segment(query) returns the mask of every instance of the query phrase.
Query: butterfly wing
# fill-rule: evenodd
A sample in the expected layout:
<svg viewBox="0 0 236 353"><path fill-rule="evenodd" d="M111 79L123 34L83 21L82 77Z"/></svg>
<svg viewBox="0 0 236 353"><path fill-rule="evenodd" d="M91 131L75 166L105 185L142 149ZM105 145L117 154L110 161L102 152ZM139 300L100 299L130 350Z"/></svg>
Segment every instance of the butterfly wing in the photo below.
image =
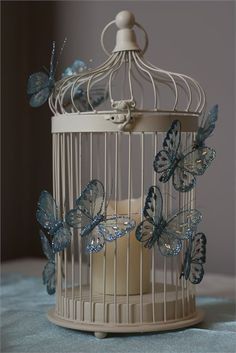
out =
<svg viewBox="0 0 236 353"><path fill-rule="evenodd" d="M188 277L191 283L196 284L200 283L204 275L204 271L203 264L205 263L206 259L206 237L204 233L198 233L194 235L192 239L191 256L190 264L189 277Z"/></svg>
<svg viewBox="0 0 236 353"><path fill-rule="evenodd" d="M150 222L155 224L156 226L159 223L162 217L163 201L162 195L160 189L156 186L151 186L148 191L143 212L144 217Z"/></svg>
<svg viewBox="0 0 236 353"><path fill-rule="evenodd" d="M97 107L98 106L107 98L108 94L108 92L102 88L98 87L96 88L92 88L89 93L91 101L93 108Z"/></svg>
<svg viewBox="0 0 236 353"><path fill-rule="evenodd" d="M54 262L55 258L55 254L54 254L52 249L47 238L44 233L40 230L40 235L41 243L44 255L45 255L50 262Z"/></svg>
<svg viewBox="0 0 236 353"><path fill-rule="evenodd" d="M189 209L191 210L184 210L179 212L169 219L164 230L166 234L167 233L175 238L182 240L191 238L193 232L202 219L202 215L201 214L198 210L194 209Z"/></svg>
<svg viewBox="0 0 236 353"><path fill-rule="evenodd" d="M165 182L167 182L170 178L173 173L174 167L178 153L181 137L181 125L180 121L176 120L175 120L168 131L163 143L163 150L157 153L153 164L154 170L158 173L162 173L162 175L160 179L160 181Z"/></svg>
<svg viewBox="0 0 236 353"><path fill-rule="evenodd" d="M202 126L199 127L196 135L195 144L197 147L201 147L204 146L205 141L211 134L214 131L216 123L218 116L218 105L214 105L212 109L210 110L206 119Z"/></svg>
<svg viewBox="0 0 236 353"><path fill-rule="evenodd" d="M77 74L80 74L86 71L87 70L87 66L84 61L80 60L81 59L76 59L71 66L67 67L62 74L62 78L70 76Z"/></svg>
<svg viewBox="0 0 236 353"><path fill-rule="evenodd" d="M60 252L61 251L68 247L71 241L71 233L69 229L65 223L64 223L59 227L60 228L56 230L52 240L52 248L54 253Z"/></svg>
<svg viewBox="0 0 236 353"><path fill-rule="evenodd" d="M58 212L55 200L53 198L50 193L46 191L42 191L39 198L38 204L38 208L36 212L36 218L40 225L45 229L51 234L50 230L51 231L53 231L56 222L58 221L57 216L57 212Z"/></svg>
<svg viewBox="0 0 236 353"><path fill-rule="evenodd" d="M55 279L55 255L52 250L48 241L48 240L42 231L40 231L40 237L43 251L48 260L48 261L44 268L42 275L43 280L43 284L47 286L47 291L50 295L55 293L55 284L56 286Z"/></svg>
<svg viewBox="0 0 236 353"><path fill-rule="evenodd" d="M43 284L47 286L47 293L51 295L55 293L56 287L55 270L55 263L49 262L45 265L42 275L43 280Z"/></svg>
<svg viewBox="0 0 236 353"><path fill-rule="evenodd" d="M42 106L47 100L51 92L51 91L50 87L46 87L42 89L37 93L33 94L30 98L29 105L34 108Z"/></svg>
<svg viewBox="0 0 236 353"><path fill-rule="evenodd" d="M102 183L98 180L95 179L89 182L89 183L82 192L80 197L76 200L76 204L77 208L78 209L86 216L91 219L92 219L97 215L101 213L103 207L104 199L104 187Z"/></svg>
<svg viewBox="0 0 236 353"><path fill-rule="evenodd" d="M46 73L42 72L38 72L31 75L30 76L27 83L27 94L31 95L37 93L43 89L49 86L49 77Z"/></svg>
<svg viewBox="0 0 236 353"><path fill-rule="evenodd" d="M149 221L148 220L144 220L137 226L135 234L138 241L143 242L145 247L147 248L151 248L154 245L158 238L158 234L156 230L156 226Z"/></svg>
<svg viewBox="0 0 236 353"><path fill-rule="evenodd" d="M173 177L172 182L174 187L176 191L183 192L187 192L191 190L192 190L196 183L196 179L194 175L190 172L185 169L184 169L182 160L180 161L176 167L173 173Z"/></svg>
<svg viewBox="0 0 236 353"><path fill-rule="evenodd" d="M125 235L130 232L134 229L136 224L135 221L124 216L113 216L109 218L106 218L105 222L101 222L98 226L99 231L106 241L112 241Z"/></svg>
<svg viewBox="0 0 236 353"><path fill-rule="evenodd" d="M76 228L81 228L82 221L82 217L81 212L78 208L73 208L75 209L72 209L66 214L65 219L66 223L71 227Z"/></svg>
<svg viewBox="0 0 236 353"><path fill-rule="evenodd" d="M86 238L86 252L89 253L95 253L99 252L103 249L105 242L105 240L102 234L96 229L95 228Z"/></svg>
<svg viewBox="0 0 236 353"><path fill-rule="evenodd" d="M206 147L200 147L198 148L193 150L185 155L182 160L182 169L187 172L193 175L203 175L208 167L209 167L211 163L214 159L216 154L214 149Z"/></svg>
<svg viewBox="0 0 236 353"><path fill-rule="evenodd" d="M170 233L163 231L159 237L157 241L158 246L160 251L163 256L173 256L178 255L182 247L182 243L181 240L174 236L172 235L174 234Z"/></svg>

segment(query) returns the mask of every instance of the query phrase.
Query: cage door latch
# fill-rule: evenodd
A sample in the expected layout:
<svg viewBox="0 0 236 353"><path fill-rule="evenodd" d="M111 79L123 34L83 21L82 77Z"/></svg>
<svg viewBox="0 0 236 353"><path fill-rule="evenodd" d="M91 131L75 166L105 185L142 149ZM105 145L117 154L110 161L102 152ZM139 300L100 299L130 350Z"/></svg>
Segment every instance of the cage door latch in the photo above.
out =
<svg viewBox="0 0 236 353"><path fill-rule="evenodd" d="M124 130L127 125L133 123L133 117L131 116L131 112L134 107L135 109L135 102L132 100L122 100L118 101L113 101L111 105L116 111L116 112L106 119L112 121L114 124L118 124L120 130Z"/></svg>

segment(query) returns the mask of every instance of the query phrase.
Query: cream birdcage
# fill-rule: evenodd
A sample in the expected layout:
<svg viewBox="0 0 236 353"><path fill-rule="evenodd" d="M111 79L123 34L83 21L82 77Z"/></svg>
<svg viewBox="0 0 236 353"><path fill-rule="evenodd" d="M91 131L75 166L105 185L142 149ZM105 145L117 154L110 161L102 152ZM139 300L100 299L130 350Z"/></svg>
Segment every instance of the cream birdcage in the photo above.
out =
<svg viewBox="0 0 236 353"><path fill-rule="evenodd" d="M122 11L103 29L101 43L108 59L98 67L67 77L56 83L54 91L49 100L50 107L54 115L52 120L53 158L53 194L62 216L75 207L75 201L91 180L98 180L105 186L104 212L109 215L121 215L136 222L136 227L144 219L143 210L149 187L159 185L163 198L163 215L167 217L177 210L195 207L195 189L185 193L175 192L171 180L163 184L158 182L159 177L153 168L153 161L158 151L162 149L163 140L172 122L178 118L182 125L181 140L185 150L192 145L198 126L198 119L205 108L205 94L198 82L186 75L167 71L159 68L148 62L144 56L148 43L148 37L143 27L136 22L133 14L127 11ZM140 332L169 330L194 325L202 320L203 314L195 307L195 289L193 284L180 275L188 240L183 241L182 249L177 256L163 256L155 243L150 250L135 238L135 229L111 242L106 241L101 251L94 253L86 253L86 237L80 237L80 229L73 228L70 247L56 255L56 306L48 314L49 320L59 325L69 328L95 332L96 337L105 337L108 332ZM115 48L112 53L108 53L104 45L104 35L113 23L118 27ZM103 103L95 108L91 93L96 85L103 86L106 97ZM145 47L141 50L137 43L134 27L142 30L145 36ZM88 103L86 111L82 110L76 95L80 90L84 92Z"/></svg>

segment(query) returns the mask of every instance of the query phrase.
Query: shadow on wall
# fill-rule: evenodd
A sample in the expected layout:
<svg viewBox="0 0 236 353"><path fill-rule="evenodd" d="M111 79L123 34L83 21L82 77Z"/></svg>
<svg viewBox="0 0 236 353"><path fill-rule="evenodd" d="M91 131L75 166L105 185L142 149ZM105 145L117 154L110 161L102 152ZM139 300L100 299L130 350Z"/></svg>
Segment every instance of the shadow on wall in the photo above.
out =
<svg viewBox="0 0 236 353"><path fill-rule="evenodd" d="M52 186L51 156L50 111L46 104L42 107L35 110L29 106L26 91L27 80L30 73L41 71L43 65L48 66L51 54L52 40L56 38L56 29L54 25L55 2L14 2L6 1L1 3L2 7L1 15L2 19L2 172L2 253L1 257L3 261L14 258L26 256L42 256L35 215L36 202L41 189L46 188L51 192Z"/></svg>

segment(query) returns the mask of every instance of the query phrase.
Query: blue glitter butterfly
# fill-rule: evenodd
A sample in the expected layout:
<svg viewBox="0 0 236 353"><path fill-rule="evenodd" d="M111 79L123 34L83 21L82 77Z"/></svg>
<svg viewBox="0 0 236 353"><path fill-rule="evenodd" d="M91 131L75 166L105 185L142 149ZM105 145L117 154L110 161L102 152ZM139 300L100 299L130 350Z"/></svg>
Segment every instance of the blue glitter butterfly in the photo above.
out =
<svg viewBox="0 0 236 353"><path fill-rule="evenodd" d="M88 70L87 66L85 62L79 59L76 59L71 66L67 67L62 74L62 78L70 76L79 74L87 71Z"/></svg>
<svg viewBox="0 0 236 353"><path fill-rule="evenodd" d="M40 235L42 247L44 253L48 260L48 261L44 268L42 275L43 280L43 284L46 285L47 291L47 293L51 295L55 293L56 284L55 273L55 254L53 251L47 238L41 230L40 231Z"/></svg>
<svg viewBox="0 0 236 353"><path fill-rule="evenodd" d="M184 210L177 213L166 220L162 217L163 205L163 198L160 189L156 186L151 186L149 189L144 208L143 213L145 220L140 223L136 229L136 237L138 241L143 242L145 247L149 248L153 247L156 242L162 255L167 256L173 256L178 254L182 247L182 240L190 238L198 223L201 221L202 217L201 213L197 209Z"/></svg>
<svg viewBox="0 0 236 353"><path fill-rule="evenodd" d="M212 109L209 112L205 121L203 120L203 124L198 128L196 136L194 143L194 149L201 149L205 147L205 140L211 135L215 128L216 122L218 118L218 105L214 105ZM214 153L214 158L215 156L215 151Z"/></svg>
<svg viewBox="0 0 236 353"><path fill-rule="evenodd" d="M57 64L55 55L56 47L55 41L54 41L51 55L49 72L45 73L46 72L38 72L31 75L28 80L27 87L27 93L30 97L29 104L33 107L39 107L43 105L48 99L51 94L53 89L55 85L55 75ZM64 46L66 42L66 38L61 48L59 56L60 56L63 50Z"/></svg>
<svg viewBox="0 0 236 353"><path fill-rule="evenodd" d="M98 180L95 179L90 181L76 201L76 207L68 212L66 216L66 221L72 228L80 228L80 234L82 237L86 237L87 242L86 247L86 251L90 253L97 252L102 250L106 241L110 242L125 235L135 228L135 221L125 216L110 216L108 217L104 214L102 212L104 204L105 194L103 184Z"/></svg>
<svg viewBox="0 0 236 353"><path fill-rule="evenodd" d="M189 245L187 249L185 254L184 263L182 266L182 272L180 277L184 276L185 279L190 281L191 283L196 284L200 283L204 275L204 271L203 264L205 263L206 259L206 237L204 233L198 233L192 236L189 240Z"/></svg>
<svg viewBox="0 0 236 353"><path fill-rule="evenodd" d="M87 94L87 90L83 85L78 87L75 87L73 91L73 100L77 107L81 111L90 111L94 108L98 107L102 103L108 98L108 94L107 90L99 86L90 88L89 93L92 108L88 102ZM71 66L67 67L62 74L62 78L70 77L70 76L82 74L89 70L85 62L79 59L76 59ZM63 99L64 106L67 106L71 105L71 90L67 90Z"/></svg>
<svg viewBox="0 0 236 353"><path fill-rule="evenodd" d="M38 72L31 75L30 76L28 80L27 89L27 93L30 97L30 99L29 104L33 107L38 107L42 105L46 102L50 95L53 89L55 82L55 77L54 79L55 73L55 42L53 42L52 54L51 55L50 66L49 73L42 72Z"/></svg>
<svg viewBox="0 0 236 353"><path fill-rule="evenodd" d="M172 176L172 182L175 189L181 192L188 192L196 185L196 176L202 175L210 165L215 156L215 151L211 148L205 147L204 142L208 135L208 131L213 131L209 119L207 121L203 128L199 128L197 135L196 142L191 151L185 154L181 153L181 121L175 120L168 131L163 143L163 150L159 151L156 156L153 163L154 170L158 173L161 173L160 181L166 183ZM213 109L209 115L213 121L214 113L217 113L217 109ZM210 127L208 129L208 123Z"/></svg>
<svg viewBox="0 0 236 353"><path fill-rule="evenodd" d="M37 211L36 212L36 218L39 223L47 232L52 238L52 249L53 253L59 252L67 248L70 243L71 239L71 233L69 228L63 220L58 217L58 209L55 201L49 192L45 191L42 191L39 198Z"/></svg>

